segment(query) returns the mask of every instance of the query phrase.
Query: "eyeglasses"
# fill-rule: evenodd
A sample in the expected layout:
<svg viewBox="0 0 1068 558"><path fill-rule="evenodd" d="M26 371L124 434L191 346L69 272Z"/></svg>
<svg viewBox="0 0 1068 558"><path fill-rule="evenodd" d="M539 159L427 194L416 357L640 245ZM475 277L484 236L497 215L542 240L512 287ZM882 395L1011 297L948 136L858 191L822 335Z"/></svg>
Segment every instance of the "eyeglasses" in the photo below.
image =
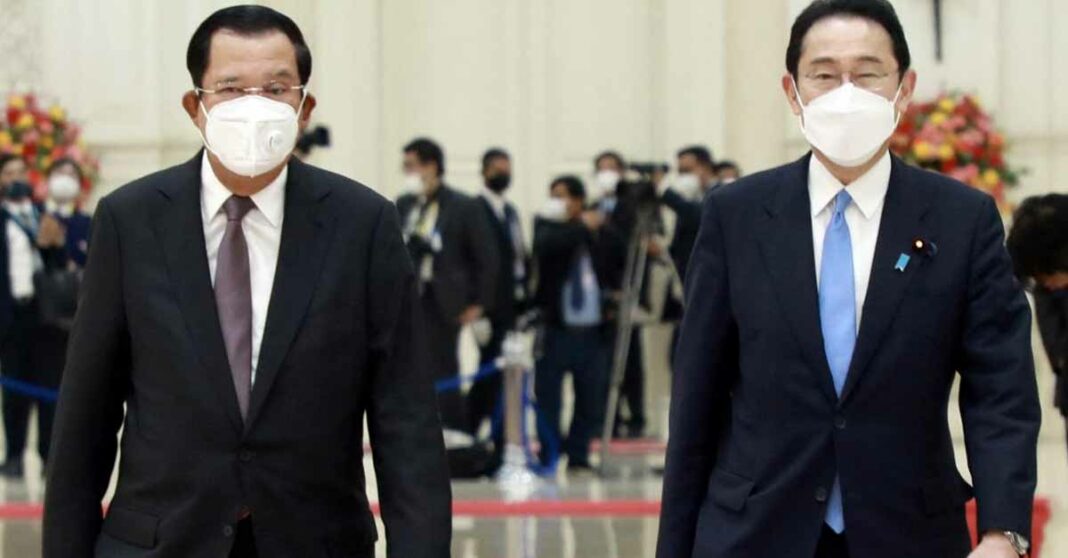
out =
<svg viewBox="0 0 1068 558"><path fill-rule="evenodd" d="M293 104L299 103L306 91L306 85L289 85L278 83L270 83L260 87L251 87L245 88L233 86L225 86L214 89L194 88L195 92L202 98L206 96L213 102L222 102L234 100L249 95L258 95L273 100Z"/></svg>
<svg viewBox="0 0 1068 558"><path fill-rule="evenodd" d="M828 71L815 71L802 77L808 86L817 91L826 92L839 88L848 81L860 88L875 93L882 93L894 86L889 79L894 72L879 72L866 70L861 72L849 73L839 73Z"/></svg>

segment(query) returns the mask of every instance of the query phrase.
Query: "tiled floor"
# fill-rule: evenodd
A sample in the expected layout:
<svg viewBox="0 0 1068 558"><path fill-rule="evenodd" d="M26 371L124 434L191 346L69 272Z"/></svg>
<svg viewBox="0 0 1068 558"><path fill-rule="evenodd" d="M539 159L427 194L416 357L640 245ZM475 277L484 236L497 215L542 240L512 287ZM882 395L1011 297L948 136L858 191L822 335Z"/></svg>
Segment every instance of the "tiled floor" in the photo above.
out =
<svg viewBox="0 0 1068 558"><path fill-rule="evenodd" d="M555 557L637 558L653 556L657 529L656 517L456 517L454 523L453 557L462 558L516 558ZM546 500L586 501L655 501L659 498L660 480L651 470L662 462L661 455L617 457L625 477L613 480L602 480L592 476L568 478L564 475L541 485L531 498ZM1039 452L1039 495L1050 500L1053 507L1053 518L1046 531L1045 558L1068 556L1068 450L1065 446L1064 422L1054 410L1046 408ZM0 522L0 558L35 558L40 556L40 522L32 520ZM667 382L663 354L652 348L662 346L667 332L657 327L647 333L650 404L659 420L654 429L662 432L667 408ZM26 483L0 483L0 497L6 502L39 502L42 492L38 462L29 458ZM453 495L457 501L501 501L505 496L494 482L456 482ZM1044 356L1039 353L1039 376L1044 406L1051 399L1052 382ZM962 440L958 434L959 461L964 464ZM955 432L960 433L959 420L953 420ZM385 549L380 545L377 555L385 557ZM949 416L957 416L954 408Z"/></svg>

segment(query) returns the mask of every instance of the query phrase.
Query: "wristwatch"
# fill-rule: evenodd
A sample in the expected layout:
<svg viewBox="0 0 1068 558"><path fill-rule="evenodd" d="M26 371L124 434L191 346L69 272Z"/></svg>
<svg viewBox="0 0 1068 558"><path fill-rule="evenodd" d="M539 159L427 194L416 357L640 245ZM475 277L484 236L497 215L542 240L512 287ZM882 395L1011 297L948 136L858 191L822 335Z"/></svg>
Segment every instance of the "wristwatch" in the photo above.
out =
<svg viewBox="0 0 1068 558"><path fill-rule="evenodd" d="M1022 557L1028 554L1030 547L1029 540L1016 532L1008 531L1002 532L1008 539L1010 543L1018 555Z"/></svg>

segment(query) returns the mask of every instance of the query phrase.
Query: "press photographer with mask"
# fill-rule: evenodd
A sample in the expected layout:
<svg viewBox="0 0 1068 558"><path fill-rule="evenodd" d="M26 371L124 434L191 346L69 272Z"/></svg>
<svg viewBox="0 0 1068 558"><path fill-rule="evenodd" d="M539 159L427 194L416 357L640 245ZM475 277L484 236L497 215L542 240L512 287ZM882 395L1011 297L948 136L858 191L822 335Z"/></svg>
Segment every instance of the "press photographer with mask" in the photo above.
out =
<svg viewBox="0 0 1068 558"><path fill-rule="evenodd" d="M306 127L317 102L308 89L313 57L301 31L289 17L263 6L234 6L212 13L193 33L185 58L193 85L181 102L206 147L189 161L140 179L103 198L97 207L80 309L74 327L56 418L54 453L47 485L43 534L45 558L149 556L216 557L374 556L378 536L365 489L363 426L366 417L389 556L447 557L451 549L450 490L440 425L415 319L416 283L394 205L367 187L291 158L299 132ZM120 426L122 449L116 491L104 518L100 509L114 465Z"/></svg>

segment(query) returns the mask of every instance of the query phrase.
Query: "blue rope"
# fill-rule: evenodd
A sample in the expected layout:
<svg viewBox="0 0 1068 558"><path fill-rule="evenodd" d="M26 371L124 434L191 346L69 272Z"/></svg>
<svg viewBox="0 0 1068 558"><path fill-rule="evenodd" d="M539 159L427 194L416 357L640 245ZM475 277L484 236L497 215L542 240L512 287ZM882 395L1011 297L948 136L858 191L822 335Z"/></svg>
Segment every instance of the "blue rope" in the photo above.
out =
<svg viewBox="0 0 1068 558"><path fill-rule="evenodd" d="M523 409L529 408L534 412L537 424L545 435L546 439L540 441L545 451L547 462L543 464L537 456L530 450L529 435L525 419L521 424L522 446L526 454L529 468L537 475L547 477L555 475L559 459L559 442L555 434L555 426L545 424L545 417L538 409L534 399L531 395L532 375L525 374L522 393Z"/></svg>
<svg viewBox="0 0 1068 558"><path fill-rule="evenodd" d="M48 403L55 403L58 399L58 391L8 377L0 376L0 387L8 391L33 398Z"/></svg>
<svg viewBox="0 0 1068 558"><path fill-rule="evenodd" d="M458 375L455 377L439 380L435 382L435 388L437 393L459 390L465 382L475 383L487 377L494 375L499 374L501 371L494 362L488 362L480 367L477 373L473 375L467 376Z"/></svg>

